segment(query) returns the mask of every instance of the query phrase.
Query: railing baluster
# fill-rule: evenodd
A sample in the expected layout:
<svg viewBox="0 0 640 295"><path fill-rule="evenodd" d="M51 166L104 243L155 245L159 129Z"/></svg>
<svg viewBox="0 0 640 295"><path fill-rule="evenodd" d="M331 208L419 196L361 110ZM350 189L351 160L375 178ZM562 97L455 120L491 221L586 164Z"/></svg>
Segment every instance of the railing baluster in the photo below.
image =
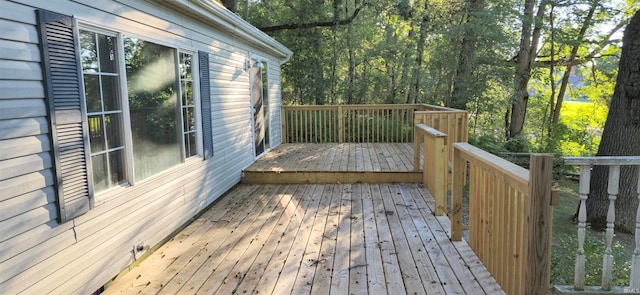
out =
<svg viewBox="0 0 640 295"><path fill-rule="evenodd" d="M604 291L608 291L611 290L613 260L612 249L612 244L614 232L615 212L615 202L617 198L620 172L620 165L613 165L609 167L608 192L609 206L607 214L606 237L606 244L605 253L603 257L602 285L601 286Z"/></svg>
<svg viewBox="0 0 640 295"><path fill-rule="evenodd" d="M636 216L635 233L635 249L632 256L631 270L630 283L630 288L635 292L640 291L640 170L638 170L637 192L637 196L639 203L637 210Z"/></svg>
<svg viewBox="0 0 640 295"><path fill-rule="evenodd" d="M582 165L580 169L579 191L580 197L580 201L578 217L578 248L576 258L576 262L574 278L574 290L583 290L585 283L585 258L584 243L586 231L586 201L588 197L591 172L591 165Z"/></svg>

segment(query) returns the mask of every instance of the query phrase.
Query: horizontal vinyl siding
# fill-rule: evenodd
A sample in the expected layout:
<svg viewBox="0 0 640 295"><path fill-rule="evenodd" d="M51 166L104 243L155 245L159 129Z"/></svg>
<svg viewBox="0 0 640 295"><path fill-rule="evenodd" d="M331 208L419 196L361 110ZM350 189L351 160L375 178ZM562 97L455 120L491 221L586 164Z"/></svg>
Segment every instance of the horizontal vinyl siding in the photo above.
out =
<svg viewBox="0 0 640 295"><path fill-rule="evenodd" d="M53 184L54 180L50 150L49 125L42 81L35 16L32 8L4 1L0 10L0 88L0 270L0 294L11 294L23 287L12 279L75 242L70 225L60 225L56 222L57 214Z"/></svg>
<svg viewBox="0 0 640 295"><path fill-rule="evenodd" d="M133 246L140 243L153 247L240 181L242 169L254 162L251 119L250 88L248 72L244 70L245 61L253 51L251 46L235 38L228 37L203 23L176 13L174 7L166 8L161 4L144 1L41 0L0 0L0 95L0 270L0 294L24 293L29 294L87 294L95 291L134 261ZM197 157L130 187L119 187L95 196L95 207L87 213L63 224L57 222L49 130L42 78L35 14L37 7L77 17L80 24L118 31L152 41L189 50L201 50L209 53L214 155L207 162ZM271 61L269 79L272 116L279 111L279 85L279 68ZM279 121L272 120L272 132L279 135Z"/></svg>

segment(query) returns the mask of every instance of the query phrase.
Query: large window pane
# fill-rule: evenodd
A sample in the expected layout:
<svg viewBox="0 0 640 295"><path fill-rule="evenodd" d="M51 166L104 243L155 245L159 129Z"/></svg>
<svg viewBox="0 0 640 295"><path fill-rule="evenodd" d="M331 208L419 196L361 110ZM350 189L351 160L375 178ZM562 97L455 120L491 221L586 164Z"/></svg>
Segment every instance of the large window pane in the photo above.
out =
<svg viewBox="0 0 640 295"><path fill-rule="evenodd" d="M133 147L135 178L141 180L182 162L182 144L179 94L176 90L179 86L177 78L175 49L130 37L124 37L124 43L129 105L131 118L131 131Z"/></svg>

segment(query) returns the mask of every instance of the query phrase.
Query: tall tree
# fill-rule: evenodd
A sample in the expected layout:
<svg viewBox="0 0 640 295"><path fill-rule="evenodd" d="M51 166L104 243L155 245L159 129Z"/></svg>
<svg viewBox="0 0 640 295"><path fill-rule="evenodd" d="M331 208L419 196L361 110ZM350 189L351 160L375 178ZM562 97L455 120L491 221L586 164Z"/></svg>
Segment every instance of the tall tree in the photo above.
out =
<svg viewBox="0 0 640 295"><path fill-rule="evenodd" d="M507 128L507 138L513 138L522 135L526 115L529 96L528 91L529 80L531 79L531 73L532 65L537 55L538 46L543 24L543 19L548 0L541 0L538 7L537 13L534 17L534 8L537 0L525 0L520 43L518 53L516 57L514 88L511 100L511 108L505 117L505 121Z"/></svg>
<svg viewBox="0 0 640 295"><path fill-rule="evenodd" d="M613 96L611 101L609 110L597 156L636 156L640 154L640 10L636 12L624 32L622 53L620 58L619 69ZM616 203L616 225L623 230L630 231L635 227L636 210L638 203L636 190L637 184L637 169L627 166L623 166L620 175L621 186ZM586 203L587 207L587 217L593 227L602 227L606 222L607 209L609 204L607 190L608 169L604 166L595 166L592 172L590 196Z"/></svg>
<svg viewBox="0 0 640 295"><path fill-rule="evenodd" d="M466 105L470 98L470 90L473 88L472 83L475 64L474 58L476 54L477 41L480 35L481 27L477 21L480 13L484 10L485 4L485 0L466 0L466 22L464 26L463 36L459 58L454 81L453 82L453 90L451 94L450 102L450 107L461 109L466 109Z"/></svg>

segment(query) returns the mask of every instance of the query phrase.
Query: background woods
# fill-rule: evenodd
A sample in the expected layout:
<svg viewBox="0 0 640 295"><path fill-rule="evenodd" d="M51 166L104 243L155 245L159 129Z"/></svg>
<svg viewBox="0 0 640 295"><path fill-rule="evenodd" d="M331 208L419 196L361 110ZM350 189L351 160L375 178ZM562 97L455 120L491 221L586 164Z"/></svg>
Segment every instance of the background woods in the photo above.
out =
<svg viewBox="0 0 640 295"><path fill-rule="evenodd" d="M226 1L237 13L293 50L296 55L283 67L283 99L286 104L318 104L429 103L469 110L472 115L471 125L472 137L501 151L545 151L560 152L565 155L593 155L597 149L616 75L623 28L640 5L630 0L607 1L595 0L469 0L463 1L419 0L246 0L242 1Z"/></svg>
<svg viewBox="0 0 640 295"><path fill-rule="evenodd" d="M614 91L621 51L623 32L640 3L632 0L455 0L258 0L224 1L226 6L294 51L294 56L283 68L283 104L371 104L426 103L464 109L470 113L470 141L481 148L506 157L519 152L550 152L566 156L584 156L602 154L612 145L615 136L602 134ZM623 118L616 103L611 111L614 117ZM604 211L591 204L589 216Z"/></svg>

